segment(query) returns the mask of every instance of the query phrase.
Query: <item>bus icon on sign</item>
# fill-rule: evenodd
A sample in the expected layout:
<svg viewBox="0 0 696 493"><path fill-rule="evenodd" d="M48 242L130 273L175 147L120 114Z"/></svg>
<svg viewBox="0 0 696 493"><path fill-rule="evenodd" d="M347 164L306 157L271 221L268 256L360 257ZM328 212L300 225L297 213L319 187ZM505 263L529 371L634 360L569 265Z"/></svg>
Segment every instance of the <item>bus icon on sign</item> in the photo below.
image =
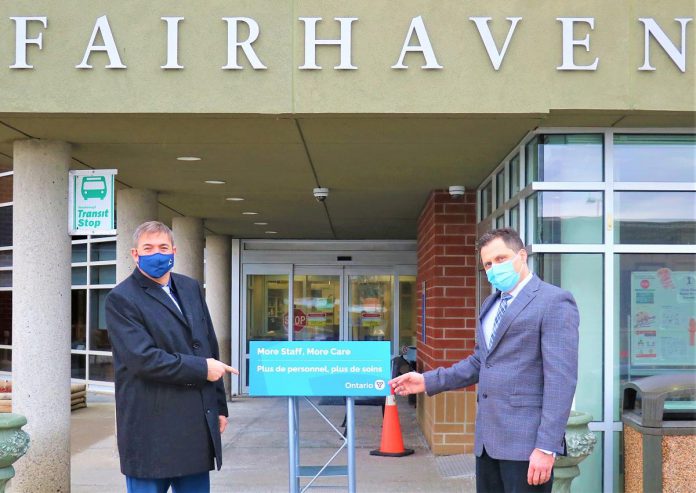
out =
<svg viewBox="0 0 696 493"><path fill-rule="evenodd" d="M83 178L81 185L81 194L84 200L92 198L97 198L102 200L106 197L107 189L106 180L104 176L89 176Z"/></svg>

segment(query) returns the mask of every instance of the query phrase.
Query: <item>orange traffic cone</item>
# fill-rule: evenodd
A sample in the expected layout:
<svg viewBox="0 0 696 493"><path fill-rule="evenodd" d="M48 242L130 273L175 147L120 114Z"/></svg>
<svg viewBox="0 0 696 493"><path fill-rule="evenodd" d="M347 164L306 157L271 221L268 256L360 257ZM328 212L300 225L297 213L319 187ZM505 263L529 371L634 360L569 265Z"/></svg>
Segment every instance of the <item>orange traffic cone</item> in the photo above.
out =
<svg viewBox="0 0 696 493"><path fill-rule="evenodd" d="M415 452L411 449L405 449L404 447L396 402L393 387L390 394L386 399L384 411L382 435L380 449L369 452L371 455L393 457L400 457L409 455Z"/></svg>

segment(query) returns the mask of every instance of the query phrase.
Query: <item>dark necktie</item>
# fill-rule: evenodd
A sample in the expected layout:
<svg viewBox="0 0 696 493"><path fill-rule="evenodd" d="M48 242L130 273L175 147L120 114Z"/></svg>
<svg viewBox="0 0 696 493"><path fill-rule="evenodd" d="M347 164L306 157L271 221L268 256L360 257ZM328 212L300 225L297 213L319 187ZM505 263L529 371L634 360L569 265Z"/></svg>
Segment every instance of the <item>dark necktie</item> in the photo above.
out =
<svg viewBox="0 0 696 493"><path fill-rule="evenodd" d="M182 314L184 314L183 310L183 306L176 290L171 280L168 286L171 294L171 295L174 299L179 310Z"/></svg>
<svg viewBox="0 0 696 493"><path fill-rule="evenodd" d="M507 308L509 300L513 297L509 293L504 293L501 295L501 299L494 321L493 328L489 342L488 347L490 348L495 338L496 332L499 326L503 316Z"/></svg>

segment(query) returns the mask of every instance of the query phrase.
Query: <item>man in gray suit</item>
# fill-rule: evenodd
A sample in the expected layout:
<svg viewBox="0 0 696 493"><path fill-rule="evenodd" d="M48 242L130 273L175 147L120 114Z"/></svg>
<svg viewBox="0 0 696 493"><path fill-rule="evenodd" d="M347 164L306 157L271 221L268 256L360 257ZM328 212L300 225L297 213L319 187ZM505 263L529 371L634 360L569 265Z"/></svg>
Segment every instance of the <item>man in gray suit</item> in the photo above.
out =
<svg viewBox="0 0 696 493"><path fill-rule="evenodd" d="M421 374L412 372L391 380L390 384L397 394L406 395L425 391L429 395L469 386L478 383L475 443L477 492L551 492L553 466L556 454L565 454L564 433L576 386L577 370L579 315L573 296L568 292L544 282L531 273L527 265L527 253L517 231L505 228L487 232L479 240L480 257L488 279L497 290L483 302L480 311L477 338L478 342L472 355L449 368L440 368Z"/></svg>

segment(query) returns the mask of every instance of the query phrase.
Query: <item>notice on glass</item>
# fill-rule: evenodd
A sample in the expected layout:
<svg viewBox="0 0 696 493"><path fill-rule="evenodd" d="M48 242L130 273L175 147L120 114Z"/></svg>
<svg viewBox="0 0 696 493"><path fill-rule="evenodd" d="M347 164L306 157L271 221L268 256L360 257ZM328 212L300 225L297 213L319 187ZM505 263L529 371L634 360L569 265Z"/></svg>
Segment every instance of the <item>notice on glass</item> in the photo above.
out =
<svg viewBox="0 0 696 493"><path fill-rule="evenodd" d="M391 343L387 341L303 341L293 342L271 341L250 341L249 388L250 395L259 396L386 396L390 392L387 383L391 376Z"/></svg>
<svg viewBox="0 0 696 493"><path fill-rule="evenodd" d="M631 314L630 341L632 366L696 366L696 272L680 271L672 271L666 267L650 272L633 272L631 276Z"/></svg>

